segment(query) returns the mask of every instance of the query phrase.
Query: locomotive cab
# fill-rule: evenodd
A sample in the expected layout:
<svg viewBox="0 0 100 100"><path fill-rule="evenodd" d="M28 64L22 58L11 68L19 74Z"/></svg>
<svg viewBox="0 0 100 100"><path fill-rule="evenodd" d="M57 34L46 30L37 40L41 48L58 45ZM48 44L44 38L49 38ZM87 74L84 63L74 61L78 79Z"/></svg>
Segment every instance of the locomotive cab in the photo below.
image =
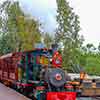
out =
<svg viewBox="0 0 100 100"><path fill-rule="evenodd" d="M37 50L30 51L23 53L22 57L21 58L20 63L17 65L19 70L19 73L23 73L20 75L22 75L22 79L26 79L27 81L29 80L38 81L36 80L40 81L41 80L40 77L41 71L42 71L49 67L52 67L52 62L50 60L52 57L52 52L53 54L52 50L40 49L35 49Z"/></svg>

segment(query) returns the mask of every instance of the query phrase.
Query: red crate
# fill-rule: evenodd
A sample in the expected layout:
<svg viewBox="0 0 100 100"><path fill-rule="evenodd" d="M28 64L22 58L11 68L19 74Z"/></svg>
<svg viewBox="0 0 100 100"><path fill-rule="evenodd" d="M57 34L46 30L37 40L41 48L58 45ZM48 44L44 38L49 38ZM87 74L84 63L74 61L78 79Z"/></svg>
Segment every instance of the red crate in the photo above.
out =
<svg viewBox="0 0 100 100"><path fill-rule="evenodd" d="M47 100L76 100L76 93L74 92L48 92L47 95Z"/></svg>

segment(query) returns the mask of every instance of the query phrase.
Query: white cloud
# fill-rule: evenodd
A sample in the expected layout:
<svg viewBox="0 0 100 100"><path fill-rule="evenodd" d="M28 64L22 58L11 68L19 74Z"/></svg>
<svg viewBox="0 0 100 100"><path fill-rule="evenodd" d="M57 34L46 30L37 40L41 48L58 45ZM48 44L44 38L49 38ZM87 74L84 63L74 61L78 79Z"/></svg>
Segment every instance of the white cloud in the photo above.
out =
<svg viewBox="0 0 100 100"><path fill-rule="evenodd" d="M50 14L47 15L47 20L45 20L46 22L45 26L47 33L48 31L52 33L55 29L57 24L55 18L53 17L56 17Z"/></svg>
<svg viewBox="0 0 100 100"><path fill-rule="evenodd" d="M19 0L21 4L21 5L25 12L30 14L30 13L34 16L41 20L41 22L43 22L46 32L47 31L49 30L51 33L51 30L53 30L56 23L55 18L54 20L54 16L56 12L56 0Z"/></svg>
<svg viewBox="0 0 100 100"><path fill-rule="evenodd" d="M75 12L80 16L81 27L82 29L80 32L80 34L83 34L86 40L86 42L91 42L95 44L97 47L98 43L99 41L100 43L100 11L99 13L100 5L100 0L69 0L72 7L74 7Z"/></svg>
<svg viewBox="0 0 100 100"><path fill-rule="evenodd" d="M0 0L0 4L5 1L6 0Z"/></svg>
<svg viewBox="0 0 100 100"><path fill-rule="evenodd" d="M0 0L0 3L4 1L6 0Z"/></svg>
<svg viewBox="0 0 100 100"><path fill-rule="evenodd" d="M36 9L36 11L40 13L43 12L48 12L49 10L53 11L52 10L56 9L56 0L18 0L21 2L22 6L28 7L25 9L31 10L32 11Z"/></svg>

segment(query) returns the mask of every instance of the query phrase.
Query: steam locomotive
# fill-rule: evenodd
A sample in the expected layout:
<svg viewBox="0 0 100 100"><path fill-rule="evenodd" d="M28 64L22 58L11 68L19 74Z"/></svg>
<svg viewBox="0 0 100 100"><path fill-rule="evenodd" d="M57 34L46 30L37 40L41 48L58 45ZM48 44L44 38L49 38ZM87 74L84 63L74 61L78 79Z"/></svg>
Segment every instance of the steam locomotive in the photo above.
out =
<svg viewBox="0 0 100 100"><path fill-rule="evenodd" d="M67 89L67 84L68 76L67 76L62 68L62 57L59 51L58 51L53 48L49 49L45 48L39 48L39 47L30 51L18 52L14 53L10 53L6 55L0 57L0 80L6 85L11 87L15 89L21 93L23 93L23 94L31 97L31 99L36 100L51 100L49 96L52 91L53 95L54 93L58 93L63 92L66 94L68 90ZM74 91L72 96L76 96L75 95ZM63 100L68 100L69 99L65 99ZM55 100L59 100L58 99L55 99ZM62 100L63 99L59 99L60 100ZM52 100L54 100L53 98ZM72 100L74 100L73 98Z"/></svg>

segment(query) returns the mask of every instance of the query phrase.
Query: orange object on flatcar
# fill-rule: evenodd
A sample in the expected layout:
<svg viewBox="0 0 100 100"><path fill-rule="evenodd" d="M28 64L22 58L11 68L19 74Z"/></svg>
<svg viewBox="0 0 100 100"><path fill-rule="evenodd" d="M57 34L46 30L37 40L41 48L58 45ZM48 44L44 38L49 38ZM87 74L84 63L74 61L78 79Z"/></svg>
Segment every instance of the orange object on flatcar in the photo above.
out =
<svg viewBox="0 0 100 100"><path fill-rule="evenodd" d="M82 81L85 77L85 72L80 72L80 79L82 79Z"/></svg>
<svg viewBox="0 0 100 100"><path fill-rule="evenodd" d="M69 84L74 85L79 85L79 82L75 81L71 81L73 82L68 82Z"/></svg>

